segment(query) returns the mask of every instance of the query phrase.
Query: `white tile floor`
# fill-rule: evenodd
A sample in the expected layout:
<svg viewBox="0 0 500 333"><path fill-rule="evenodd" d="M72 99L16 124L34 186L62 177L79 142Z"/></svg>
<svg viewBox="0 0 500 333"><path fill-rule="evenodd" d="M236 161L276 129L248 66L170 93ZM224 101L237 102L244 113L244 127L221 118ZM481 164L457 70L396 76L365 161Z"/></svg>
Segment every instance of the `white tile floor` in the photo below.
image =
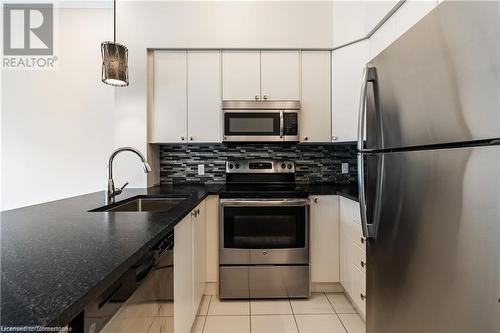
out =
<svg viewBox="0 0 500 333"><path fill-rule="evenodd" d="M274 300L228 301L220 301L216 296L205 296L192 331L198 333L234 333L239 332L254 333L286 333L290 332L299 333L364 333L366 329L363 320L343 293L313 293L310 299Z"/></svg>
<svg viewBox="0 0 500 333"><path fill-rule="evenodd" d="M310 299L231 301L221 301L215 296L204 296L192 329L192 333L286 333L290 332L299 333L365 333L365 323L343 293L313 293ZM164 333L173 331L172 303L146 302L126 304L106 327L103 332L108 333Z"/></svg>

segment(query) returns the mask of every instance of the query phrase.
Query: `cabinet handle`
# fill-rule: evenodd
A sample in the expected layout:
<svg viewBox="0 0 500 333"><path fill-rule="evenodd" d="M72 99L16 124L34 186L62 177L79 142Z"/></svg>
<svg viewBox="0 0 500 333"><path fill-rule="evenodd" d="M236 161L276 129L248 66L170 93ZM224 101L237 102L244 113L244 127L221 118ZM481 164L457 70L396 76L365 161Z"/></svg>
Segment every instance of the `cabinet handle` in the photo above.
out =
<svg viewBox="0 0 500 333"><path fill-rule="evenodd" d="M198 207L197 212L198 216L200 213L200 209Z"/></svg>
<svg viewBox="0 0 500 333"><path fill-rule="evenodd" d="M193 141L193 137L189 137L189 140L192 141Z"/></svg>
<svg viewBox="0 0 500 333"><path fill-rule="evenodd" d="M363 245L365 242L365 241L364 237L361 237L360 240Z"/></svg>
<svg viewBox="0 0 500 333"><path fill-rule="evenodd" d="M259 95L255 95L254 99L255 97L255 100L259 100Z"/></svg>
<svg viewBox="0 0 500 333"><path fill-rule="evenodd" d="M365 263L364 261L361 261L360 264L362 268L364 268L366 264Z"/></svg>
<svg viewBox="0 0 500 333"><path fill-rule="evenodd" d="M363 302L366 298L366 294L365 296L363 293L360 293L360 297Z"/></svg>
<svg viewBox="0 0 500 333"><path fill-rule="evenodd" d="M268 99L268 96L267 95L263 95L263 99L266 100Z"/></svg>
<svg viewBox="0 0 500 333"><path fill-rule="evenodd" d="M186 138L182 136L180 137L181 141L184 141L185 139Z"/></svg>
<svg viewBox="0 0 500 333"><path fill-rule="evenodd" d="M306 135L304 138L304 141L307 141L308 139L308 137Z"/></svg>
<svg viewBox="0 0 500 333"><path fill-rule="evenodd" d="M313 200L314 203L317 203L318 202L318 198L316 196Z"/></svg>
<svg viewBox="0 0 500 333"><path fill-rule="evenodd" d="M336 136L332 136L332 141L337 141L338 139L338 137Z"/></svg>

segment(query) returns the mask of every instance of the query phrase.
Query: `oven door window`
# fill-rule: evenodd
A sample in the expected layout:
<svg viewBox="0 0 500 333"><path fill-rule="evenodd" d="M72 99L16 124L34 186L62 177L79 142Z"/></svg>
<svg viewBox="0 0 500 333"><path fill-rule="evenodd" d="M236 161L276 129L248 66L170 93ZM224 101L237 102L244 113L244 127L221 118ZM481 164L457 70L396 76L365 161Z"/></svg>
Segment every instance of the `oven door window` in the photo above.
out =
<svg viewBox="0 0 500 333"><path fill-rule="evenodd" d="M305 248L306 243L306 211L305 207L224 207L224 248L255 249Z"/></svg>
<svg viewBox="0 0 500 333"><path fill-rule="evenodd" d="M225 113L224 116L225 136L233 136L237 135L242 136L259 136L280 135L280 113Z"/></svg>

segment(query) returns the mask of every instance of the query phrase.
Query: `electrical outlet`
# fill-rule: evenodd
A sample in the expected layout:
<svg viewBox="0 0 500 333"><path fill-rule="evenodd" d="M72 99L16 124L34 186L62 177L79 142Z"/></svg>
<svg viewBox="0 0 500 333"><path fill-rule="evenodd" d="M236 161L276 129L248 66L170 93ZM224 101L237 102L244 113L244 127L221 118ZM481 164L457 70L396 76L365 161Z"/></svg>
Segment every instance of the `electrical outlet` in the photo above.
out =
<svg viewBox="0 0 500 333"><path fill-rule="evenodd" d="M198 175L204 175L205 173L205 171L204 164L199 164L198 167Z"/></svg>
<svg viewBox="0 0 500 333"><path fill-rule="evenodd" d="M342 174L346 174L349 173L349 164L347 163L341 163L341 170Z"/></svg>

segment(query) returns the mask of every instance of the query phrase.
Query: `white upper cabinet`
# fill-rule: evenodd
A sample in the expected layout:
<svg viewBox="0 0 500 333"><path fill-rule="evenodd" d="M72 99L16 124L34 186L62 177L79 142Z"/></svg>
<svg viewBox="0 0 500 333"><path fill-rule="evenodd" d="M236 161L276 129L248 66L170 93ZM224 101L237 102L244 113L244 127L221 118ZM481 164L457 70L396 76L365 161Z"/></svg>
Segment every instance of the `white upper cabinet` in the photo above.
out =
<svg viewBox="0 0 500 333"><path fill-rule="evenodd" d="M229 50L222 52L223 80L223 100L251 100L260 99L260 51L238 51Z"/></svg>
<svg viewBox="0 0 500 333"><path fill-rule="evenodd" d="M261 51L261 99L266 100L300 100L300 68L299 51Z"/></svg>
<svg viewBox="0 0 500 333"><path fill-rule="evenodd" d="M330 126L331 122L331 68L331 51L302 51L302 74L301 87L302 91L301 108L300 136L302 142L330 142L331 130Z"/></svg>
<svg viewBox="0 0 500 333"><path fill-rule="evenodd" d="M366 64L369 60L369 41L365 40L333 51L332 58L332 142L342 142L355 141L357 138L357 126L363 70Z"/></svg>
<svg viewBox="0 0 500 333"><path fill-rule="evenodd" d="M154 51L154 92L151 116L151 125L150 142L157 143L213 142L221 142L220 73L220 51L177 51Z"/></svg>
<svg viewBox="0 0 500 333"><path fill-rule="evenodd" d="M151 119L152 123L151 130L152 132L150 137L152 142L185 142L187 133L187 97L186 93L187 85L187 51L156 51L154 55L154 87L153 110Z"/></svg>
<svg viewBox="0 0 500 333"><path fill-rule="evenodd" d="M188 58L187 62L188 66L187 92L188 98L188 142L221 142L221 110L220 95L220 51L188 51Z"/></svg>

